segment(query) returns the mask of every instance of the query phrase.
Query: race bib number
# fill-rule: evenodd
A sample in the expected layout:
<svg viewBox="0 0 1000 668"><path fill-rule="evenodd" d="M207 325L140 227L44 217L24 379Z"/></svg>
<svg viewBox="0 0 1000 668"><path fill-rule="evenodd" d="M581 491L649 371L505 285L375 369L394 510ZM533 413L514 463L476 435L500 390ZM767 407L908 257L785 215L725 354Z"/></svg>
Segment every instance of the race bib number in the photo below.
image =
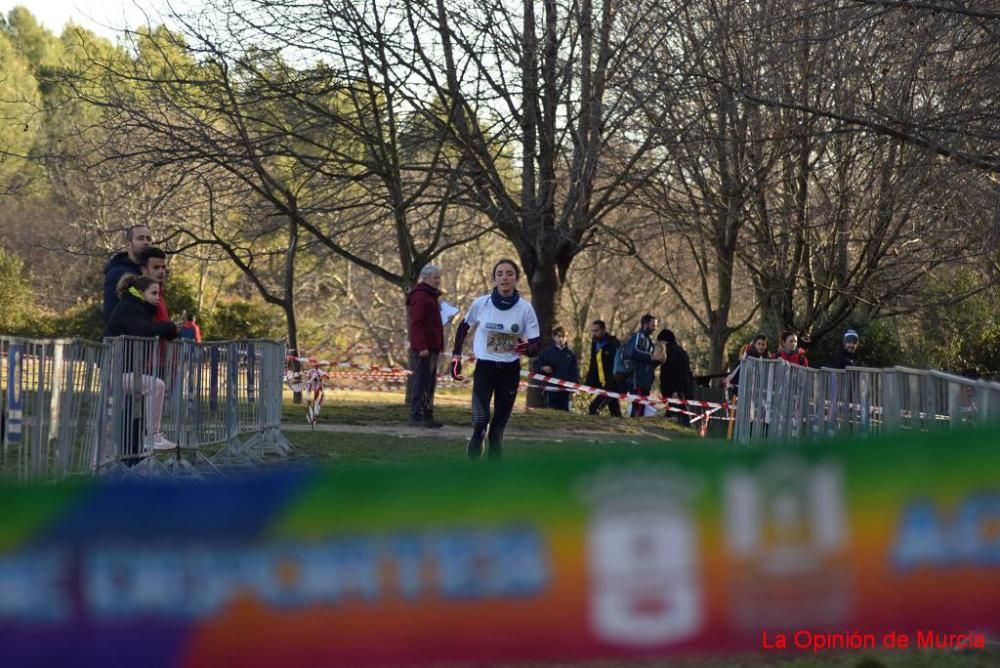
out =
<svg viewBox="0 0 1000 668"><path fill-rule="evenodd" d="M517 339L516 335L495 332L491 332L487 334L486 345L487 352L496 353L509 353L513 352Z"/></svg>

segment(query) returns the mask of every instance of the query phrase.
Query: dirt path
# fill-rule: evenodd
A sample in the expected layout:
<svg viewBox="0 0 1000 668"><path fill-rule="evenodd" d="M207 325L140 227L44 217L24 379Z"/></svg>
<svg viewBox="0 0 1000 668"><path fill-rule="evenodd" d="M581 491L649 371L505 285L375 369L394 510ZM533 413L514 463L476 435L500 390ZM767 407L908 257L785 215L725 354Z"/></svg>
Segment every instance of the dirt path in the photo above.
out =
<svg viewBox="0 0 1000 668"><path fill-rule="evenodd" d="M302 424L284 424L281 430L289 432L315 431L319 432L365 434L381 434L402 438L425 438L433 436L451 440L466 440L470 434L470 428L446 425L439 429L428 429L420 427L412 427L406 424L368 425L333 424L318 424L313 427ZM505 429L505 439L528 440L539 440L559 442L566 440L589 440L595 442L601 442L612 440L620 442L640 438L654 437L666 441L672 440L667 436L644 431L640 434L628 434L600 431L572 431L519 429L515 427Z"/></svg>

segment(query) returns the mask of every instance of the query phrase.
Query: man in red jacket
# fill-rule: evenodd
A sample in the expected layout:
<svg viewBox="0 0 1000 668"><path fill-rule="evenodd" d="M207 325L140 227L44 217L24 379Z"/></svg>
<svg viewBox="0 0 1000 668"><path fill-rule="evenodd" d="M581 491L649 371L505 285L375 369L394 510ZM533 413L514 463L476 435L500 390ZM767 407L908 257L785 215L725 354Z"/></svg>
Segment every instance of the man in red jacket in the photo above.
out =
<svg viewBox="0 0 1000 668"><path fill-rule="evenodd" d="M441 272L437 266L428 264L422 268L419 278L419 282L406 296L409 327L411 386L411 425L429 428L438 428L443 425L433 419L433 404L436 385L438 355L443 349L443 326L438 301L440 296Z"/></svg>

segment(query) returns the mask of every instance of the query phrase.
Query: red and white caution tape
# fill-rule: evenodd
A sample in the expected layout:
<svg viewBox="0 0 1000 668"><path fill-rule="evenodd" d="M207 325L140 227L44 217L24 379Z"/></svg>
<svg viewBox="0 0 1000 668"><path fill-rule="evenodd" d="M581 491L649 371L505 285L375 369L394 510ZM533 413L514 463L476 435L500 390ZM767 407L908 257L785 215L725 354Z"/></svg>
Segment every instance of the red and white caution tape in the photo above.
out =
<svg viewBox="0 0 1000 668"><path fill-rule="evenodd" d="M655 398L634 394L616 392L556 378L542 374L525 371L521 371L521 376L536 380L540 380L550 384L594 394L655 406L672 405L699 407L706 411L710 409L728 409L728 403L720 403L689 399L682 399L669 397Z"/></svg>

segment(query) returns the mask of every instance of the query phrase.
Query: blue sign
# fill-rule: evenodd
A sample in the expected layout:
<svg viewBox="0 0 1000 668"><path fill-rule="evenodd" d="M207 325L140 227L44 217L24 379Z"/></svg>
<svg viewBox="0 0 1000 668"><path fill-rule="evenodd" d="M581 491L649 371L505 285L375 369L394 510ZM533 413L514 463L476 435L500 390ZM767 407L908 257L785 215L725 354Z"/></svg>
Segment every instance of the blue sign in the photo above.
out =
<svg viewBox="0 0 1000 668"><path fill-rule="evenodd" d="M7 387L6 408L7 412L4 442L11 444L21 442L23 418L23 399L21 386L23 353L20 345L12 344L8 352Z"/></svg>

